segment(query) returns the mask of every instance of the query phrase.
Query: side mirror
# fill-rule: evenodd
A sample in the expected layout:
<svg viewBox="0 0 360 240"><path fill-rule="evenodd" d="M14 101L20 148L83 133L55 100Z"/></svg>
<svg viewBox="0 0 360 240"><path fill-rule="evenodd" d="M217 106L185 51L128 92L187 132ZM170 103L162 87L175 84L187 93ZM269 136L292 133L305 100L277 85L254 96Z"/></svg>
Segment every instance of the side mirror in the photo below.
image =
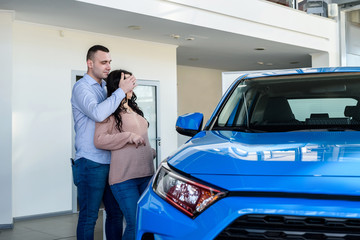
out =
<svg viewBox="0 0 360 240"><path fill-rule="evenodd" d="M200 132L202 127L203 121L203 114L201 113L190 113L188 114L182 115L178 117L176 124L176 131L180 134L191 137L195 135L199 132Z"/></svg>

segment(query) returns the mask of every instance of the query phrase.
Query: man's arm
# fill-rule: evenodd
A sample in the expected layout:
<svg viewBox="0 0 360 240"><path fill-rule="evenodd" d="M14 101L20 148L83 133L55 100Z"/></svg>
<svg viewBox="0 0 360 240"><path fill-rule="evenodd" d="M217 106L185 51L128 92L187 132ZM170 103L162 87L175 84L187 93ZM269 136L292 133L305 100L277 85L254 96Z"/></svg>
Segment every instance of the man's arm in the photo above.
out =
<svg viewBox="0 0 360 240"><path fill-rule="evenodd" d="M88 117L93 120L97 122L101 122L111 115L117 108L125 96L125 94L123 90L119 88L109 97L99 104L98 101L94 93L89 89L83 86L79 85L74 87L73 92L73 104L82 112Z"/></svg>
<svg viewBox="0 0 360 240"><path fill-rule="evenodd" d="M96 122L101 122L111 115L117 108L125 96L125 93L133 90L133 88L137 86L136 83L136 79L133 75L125 79L122 74L121 79L119 84L119 88L109 97L100 103L98 101L90 86L85 85L81 84L74 86L72 94L72 104L76 107L88 117Z"/></svg>

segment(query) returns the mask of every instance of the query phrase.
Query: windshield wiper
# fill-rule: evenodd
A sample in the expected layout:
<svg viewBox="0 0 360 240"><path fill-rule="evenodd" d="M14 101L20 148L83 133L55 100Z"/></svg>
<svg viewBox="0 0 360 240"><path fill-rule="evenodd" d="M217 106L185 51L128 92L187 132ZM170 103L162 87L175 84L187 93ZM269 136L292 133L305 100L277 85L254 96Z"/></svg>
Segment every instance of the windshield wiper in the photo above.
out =
<svg viewBox="0 0 360 240"><path fill-rule="evenodd" d="M326 130L331 131L359 131L359 129L357 129L357 130L350 127L329 127L331 128L326 128Z"/></svg>
<svg viewBox="0 0 360 240"><path fill-rule="evenodd" d="M243 126L240 126L236 127L232 127L233 130L236 131L246 132L251 133L256 132L255 129L253 129L247 126L248 127Z"/></svg>
<svg viewBox="0 0 360 240"><path fill-rule="evenodd" d="M266 131L265 131L248 127L246 126L224 126L222 127L218 126L216 127L215 127L211 130L222 130L237 131L249 133L255 133L264 132L268 132Z"/></svg>

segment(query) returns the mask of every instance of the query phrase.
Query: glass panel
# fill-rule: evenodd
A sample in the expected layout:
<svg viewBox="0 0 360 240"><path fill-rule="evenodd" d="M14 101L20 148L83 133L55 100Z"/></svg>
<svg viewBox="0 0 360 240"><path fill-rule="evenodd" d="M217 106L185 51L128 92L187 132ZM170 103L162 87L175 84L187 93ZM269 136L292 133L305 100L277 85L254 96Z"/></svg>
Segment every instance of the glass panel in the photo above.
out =
<svg viewBox="0 0 360 240"><path fill-rule="evenodd" d="M239 115L242 116L244 111L243 109L242 114L240 113L241 109L239 109L240 105L240 101L242 100L244 90L246 86L242 85L239 85L235 90L226 104L224 108L219 116L218 122L218 126L233 125L235 125L235 122L243 122L239 116Z"/></svg>
<svg viewBox="0 0 360 240"><path fill-rule="evenodd" d="M337 129L352 130L360 130L360 86L359 76L355 73L335 73L327 74L323 74L267 77L255 79L249 79L236 86L230 97L224 103L215 119L217 119L213 126L213 130L256 131L269 131L276 132L320 129L332 131Z"/></svg>
<svg viewBox="0 0 360 240"><path fill-rule="evenodd" d="M310 14L313 14L325 17L327 17L328 6L329 0L298 0L297 3L297 9L304 11Z"/></svg>
<svg viewBox="0 0 360 240"><path fill-rule="evenodd" d="M297 8L302 11L306 11L306 5L307 1L305 0L298 0L297 3L298 4Z"/></svg>
<svg viewBox="0 0 360 240"><path fill-rule="evenodd" d="M138 85L134 90L135 93L137 97L137 102L139 106L139 107L143 112L145 117L149 123L149 125L148 134L151 147L155 149L158 153L157 143L156 139L157 139L157 125L156 102L156 86L152 86ZM157 159L154 160L155 167L157 167Z"/></svg>
<svg viewBox="0 0 360 240"><path fill-rule="evenodd" d="M328 4L332 2L329 0L279 0L267 0L267 1L276 3L285 6L292 8L293 8L306 12L310 14L314 14L325 17L328 17L327 10L328 12Z"/></svg>
<svg viewBox="0 0 360 240"><path fill-rule="evenodd" d="M327 117L334 118L341 118L346 117L344 114L344 109L348 106L353 106L357 105L357 101L352 98L327 98L323 99L289 99L288 101L292 110L293 114L294 114L296 119L303 121L307 118L311 118L311 114L317 113L318 115L323 114L327 114Z"/></svg>
<svg viewBox="0 0 360 240"><path fill-rule="evenodd" d="M282 5L290 7L293 7L293 0L268 0L268 1L276 3Z"/></svg>

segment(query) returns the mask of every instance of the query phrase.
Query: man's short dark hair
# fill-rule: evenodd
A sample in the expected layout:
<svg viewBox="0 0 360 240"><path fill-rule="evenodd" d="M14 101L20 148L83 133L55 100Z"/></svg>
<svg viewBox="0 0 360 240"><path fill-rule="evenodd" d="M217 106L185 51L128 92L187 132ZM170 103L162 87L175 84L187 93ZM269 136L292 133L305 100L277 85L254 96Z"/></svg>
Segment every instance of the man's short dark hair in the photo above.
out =
<svg viewBox="0 0 360 240"><path fill-rule="evenodd" d="M86 60L92 60L94 55L97 51L101 51L109 53L109 49L101 45L95 45L93 46L89 49L87 53Z"/></svg>

